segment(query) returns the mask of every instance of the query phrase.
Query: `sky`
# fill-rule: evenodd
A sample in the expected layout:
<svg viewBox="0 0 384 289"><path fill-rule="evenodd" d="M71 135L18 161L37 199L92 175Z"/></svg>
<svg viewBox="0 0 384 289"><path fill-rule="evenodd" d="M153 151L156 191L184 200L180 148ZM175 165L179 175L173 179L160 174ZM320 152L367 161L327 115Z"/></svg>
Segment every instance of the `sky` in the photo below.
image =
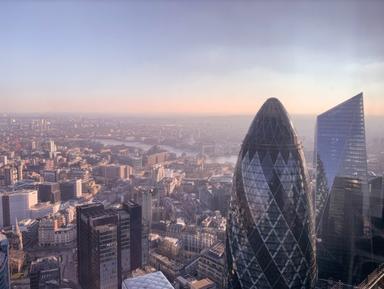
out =
<svg viewBox="0 0 384 289"><path fill-rule="evenodd" d="M0 113L51 112L190 115L254 114L268 97L278 97L291 114L318 114L363 91L365 99L365 110L367 115L384 115L384 1L207 1L4 1L0 2Z"/></svg>

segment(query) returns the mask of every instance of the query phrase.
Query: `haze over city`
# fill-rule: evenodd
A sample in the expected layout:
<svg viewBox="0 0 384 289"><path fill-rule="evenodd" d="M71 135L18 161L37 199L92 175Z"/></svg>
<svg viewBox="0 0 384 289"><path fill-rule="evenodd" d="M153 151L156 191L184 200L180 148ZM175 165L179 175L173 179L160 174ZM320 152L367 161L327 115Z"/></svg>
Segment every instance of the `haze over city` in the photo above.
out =
<svg viewBox="0 0 384 289"><path fill-rule="evenodd" d="M278 96L291 114L317 114L361 91L365 94L365 110L367 115L384 115L383 81L384 67L383 51L384 17L384 2L372 1L369 6L363 1L333 2L322 3L313 1L268 2L258 1L245 3L205 1L147 1L141 2L107 1L52 1L1 1L0 6L0 90L1 112L40 112L109 113L159 115L206 115L253 114L268 97Z"/></svg>
<svg viewBox="0 0 384 289"><path fill-rule="evenodd" d="M384 289L384 1L328 1L298 0L288 1L150 0L138 1L102 0L92 1L54 0L18 1L0 0L0 289Z"/></svg>

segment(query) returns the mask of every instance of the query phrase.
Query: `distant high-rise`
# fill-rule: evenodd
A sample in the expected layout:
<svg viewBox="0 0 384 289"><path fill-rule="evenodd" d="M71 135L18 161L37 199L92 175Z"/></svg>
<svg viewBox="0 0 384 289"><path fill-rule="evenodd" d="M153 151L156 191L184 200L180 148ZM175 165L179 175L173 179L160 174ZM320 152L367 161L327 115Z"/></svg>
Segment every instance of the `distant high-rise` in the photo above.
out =
<svg viewBox="0 0 384 289"><path fill-rule="evenodd" d="M315 159L317 171L316 178L316 196L317 228L321 230L320 225L323 219L325 209L330 198L330 192L334 182L335 177L348 177L361 179L366 185L367 181L367 160L365 134L364 114L363 103L363 94L361 93L325 112L317 117L315 141ZM369 201L365 195L363 201L363 210L368 210Z"/></svg>
<svg viewBox="0 0 384 289"><path fill-rule="evenodd" d="M82 197L82 183L81 179L76 179L74 180L66 181L60 183L60 197L61 201L67 201L71 199L78 198Z"/></svg>
<svg viewBox="0 0 384 289"><path fill-rule="evenodd" d="M314 215L312 196L308 187L306 170L302 147L299 141L286 111L280 102L275 97L266 101L254 119L244 140L241 149L235 171L228 224L227 253L230 287L246 289L250 288L269 289L314 288L317 275L316 263Z"/></svg>
<svg viewBox="0 0 384 289"><path fill-rule="evenodd" d="M147 222L149 225L150 226L152 222L152 209L153 203L152 205L153 194L153 190L149 190L147 189L142 191L142 216L143 220Z"/></svg>
<svg viewBox="0 0 384 289"><path fill-rule="evenodd" d="M17 180L19 181L23 180L23 162L19 163L21 164L18 164L16 170L17 168Z"/></svg>
<svg viewBox="0 0 384 289"><path fill-rule="evenodd" d="M17 171L14 167L10 166L12 167L8 167L4 168L4 184L7 186L12 185L16 182L17 178Z"/></svg>
<svg viewBox="0 0 384 289"><path fill-rule="evenodd" d="M55 203L60 201L61 199L60 188L59 183L53 182L47 182L39 184L38 191L38 198L39 202L48 202Z"/></svg>
<svg viewBox="0 0 384 289"><path fill-rule="evenodd" d="M56 146L53 140L49 140L48 145L48 150L51 154L52 153L56 151Z"/></svg>
<svg viewBox="0 0 384 289"><path fill-rule="evenodd" d="M1 234L0 235L0 289L6 289L10 288L10 279L9 260L9 243L5 235Z"/></svg>
<svg viewBox="0 0 384 289"><path fill-rule="evenodd" d="M35 190L19 190L15 191L0 193L0 226L6 227L16 225L16 219L21 220L30 218L32 213L31 209L38 203L38 192Z"/></svg>

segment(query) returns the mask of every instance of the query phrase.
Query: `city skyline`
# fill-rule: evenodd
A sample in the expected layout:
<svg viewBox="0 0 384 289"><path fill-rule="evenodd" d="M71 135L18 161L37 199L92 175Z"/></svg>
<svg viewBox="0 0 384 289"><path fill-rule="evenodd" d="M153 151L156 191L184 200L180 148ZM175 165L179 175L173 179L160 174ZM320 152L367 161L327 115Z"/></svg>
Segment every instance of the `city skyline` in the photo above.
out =
<svg viewBox="0 0 384 289"><path fill-rule="evenodd" d="M311 0L201 1L184 0L108 1L39 0L25 1L0 0L0 289L371 289L384 288L384 40L384 0L315 1Z"/></svg>
<svg viewBox="0 0 384 289"><path fill-rule="evenodd" d="M120 289L133 282L154 288L161 282L176 288L235 289L266 288L329 289L344 287L361 284L357 288L363 289L368 282L383 282L383 205L384 139L381 133L374 133L365 140L365 118L363 112L363 95L359 94L329 109L317 117L316 134L305 129L310 118L290 118L287 111L277 98L268 99L253 119L222 117L163 119L51 116L0 116L0 132L3 136L0 146L0 224L8 242L10 260L2 253L3 268L9 268L10 282L5 269L0 272L6 287L43 288L45 284L55 284L62 288ZM322 192L321 172L312 158L317 155L322 160L326 175L333 184L325 208L321 230L315 230L315 206L320 208L314 197ZM296 133L293 123L301 127ZM362 180L355 172L362 172Z"/></svg>
<svg viewBox="0 0 384 289"><path fill-rule="evenodd" d="M53 2L6 2L1 2L0 33L3 40L0 49L0 90L1 112L45 112L100 113L204 115L252 114L268 97L279 97L291 113L317 114L329 107L363 91L366 97L365 106L366 115L384 115L381 76L384 72L383 42L380 38L383 32L384 20L381 16L384 9L384 3L339 2L326 5L313 2L273 3L259 2L240 5L226 1L219 6L214 2L143 2Z"/></svg>

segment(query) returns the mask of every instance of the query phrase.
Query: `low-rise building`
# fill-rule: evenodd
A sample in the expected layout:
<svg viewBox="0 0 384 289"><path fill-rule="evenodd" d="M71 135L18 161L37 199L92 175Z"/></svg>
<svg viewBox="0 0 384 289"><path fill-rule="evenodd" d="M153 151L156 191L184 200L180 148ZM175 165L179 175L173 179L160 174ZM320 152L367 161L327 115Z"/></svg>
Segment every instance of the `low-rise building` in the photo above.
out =
<svg viewBox="0 0 384 289"><path fill-rule="evenodd" d="M179 255L182 249L182 241L179 239L177 238L165 237L160 240L159 249L159 251L164 255L171 258L177 258Z"/></svg>
<svg viewBox="0 0 384 289"><path fill-rule="evenodd" d="M157 288L166 289L174 289L174 288L161 271L150 273L145 275L127 279L122 282L122 289L159 289Z"/></svg>
<svg viewBox="0 0 384 289"><path fill-rule="evenodd" d="M38 259L32 262L30 269L30 288L33 289L47 288L47 284L56 284L58 287L61 283L60 265L57 257L52 256Z"/></svg>
<svg viewBox="0 0 384 289"><path fill-rule="evenodd" d="M58 211L60 207L60 203L53 203L47 202L45 203L38 203L31 207L29 211L30 213L28 217L32 219L36 219L45 217L49 215L54 214Z"/></svg>
<svg viewBox="0 0 384 289"><path fill-rule="evenodd" d="M184 266L183 264L178 262L163 255L159 254L155 252L151 252L150 255L150 265L154 267L155 269L160 271L164 273L164 274L168 279L172 281L174 280L183 273Z"/></svg>
<svg viewBox="0 0 384 289"><path fill-rule="evenodd" d="M203 250L199 258L198 267L197 272L198 270L198 276L200 279L204 278L208 278L215 282L218 289L224 289L227 287L226 284L225 259L224 255L225 247L224 243L220 241L213 245L211 248Z"/></svg>
<svg viewBox="0 0 384 289"><path fill-rule="evenodd" d="M45 218L40 221L38 232L38 240L39 246L53 246L69 244L76 240L76 228L75 224L71 224L63 225L65 224L60 224L59 220L49 217L50 218Z"/></svg>
<svg viewBox="0 0 384 289"><path fill-rule="evenodd" d="M32 247L38 243L38 232L39 222L35 219L23 219L18 222L19 228L22 235L22 239L23 245L24 248L28 248Z"/></svg>

